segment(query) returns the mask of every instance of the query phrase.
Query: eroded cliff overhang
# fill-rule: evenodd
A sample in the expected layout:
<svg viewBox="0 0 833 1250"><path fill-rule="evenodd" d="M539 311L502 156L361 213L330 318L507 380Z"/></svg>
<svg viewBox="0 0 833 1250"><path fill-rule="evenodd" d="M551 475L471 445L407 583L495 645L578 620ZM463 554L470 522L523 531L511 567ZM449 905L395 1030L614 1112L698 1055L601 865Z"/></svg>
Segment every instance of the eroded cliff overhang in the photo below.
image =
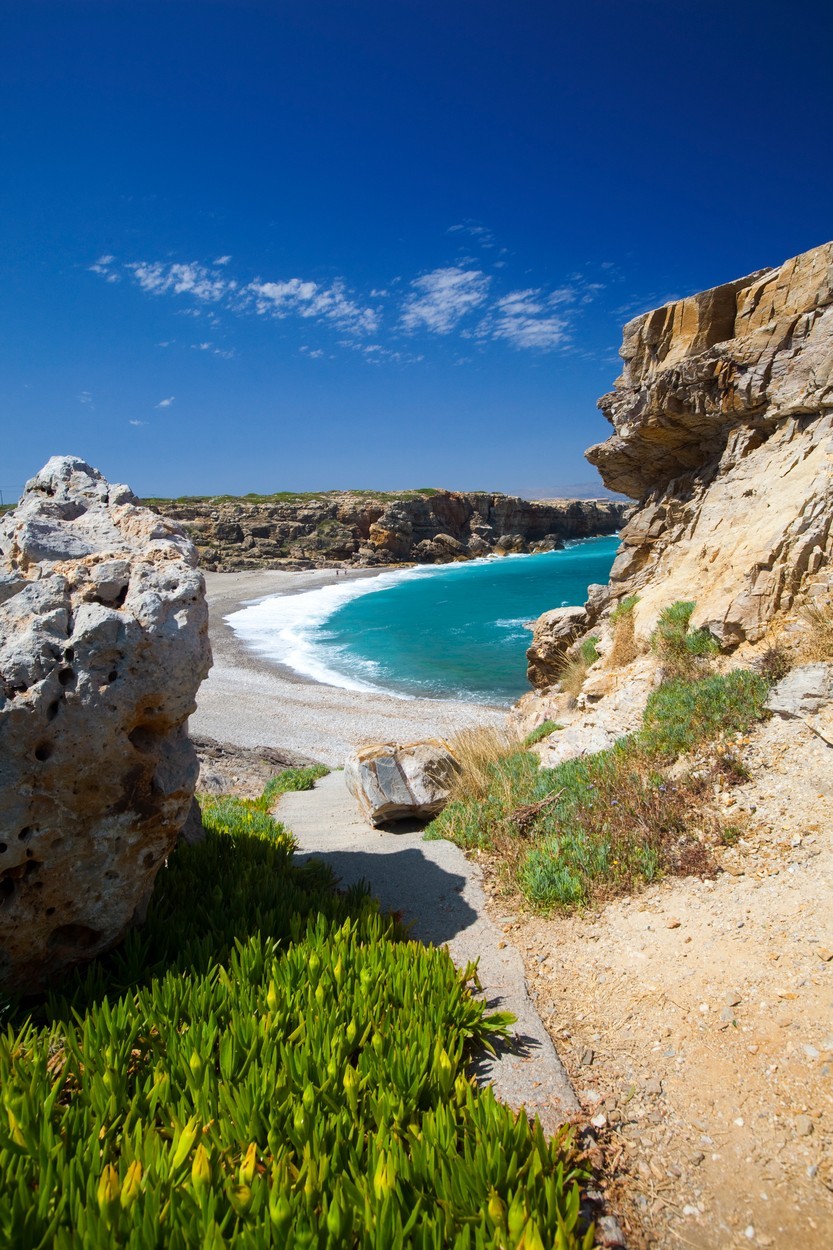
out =
<svg viewBox="0 0 833 1250"><path fill-rule="evenodd" d="M599 406L614 428L614 436L587 451L587 459L598 468L607 487L639 499L681 475L707 468L721 457L732 432L743 426L767 436L779 423L794 417L819 417L833 410L833 243L828 243L781 264L648 312L625 325L620 353L625 363L614 390L600 399Z"/></svg>

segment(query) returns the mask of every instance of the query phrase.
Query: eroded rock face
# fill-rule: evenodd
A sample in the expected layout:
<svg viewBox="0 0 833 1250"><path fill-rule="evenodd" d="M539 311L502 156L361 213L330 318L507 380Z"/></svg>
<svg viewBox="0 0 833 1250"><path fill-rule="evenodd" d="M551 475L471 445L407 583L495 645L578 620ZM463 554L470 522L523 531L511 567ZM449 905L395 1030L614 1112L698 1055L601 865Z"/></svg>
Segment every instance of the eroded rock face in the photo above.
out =
<svg viewBox="0 0 833 1250"><path fill-rule="evenodd" d="M697 601L694 625L705 625L728 647L761 639L769 623L813 583L818 594L829 592L833 510L833 244L827 244L781 265L650 312L624 327L623 374L599 405L616 430L611 439L586 453L608 486L641 500L622 532L622 547L614 564L606 603L638 592L637 628L646 633L664 606L680 598Z"/></svg>
<svg viewBox="0 0 833 1250"><path fill-rule="evenodd" d="M438 814L448 802L450 785L459 765L445 743L438 739L408 744L383 743L366 745L351 753L345 764L345 782L367 820L375 826L408 818L429 820Z"/></svg>
<svg viewBox="0 0 833 1250"><path fill-rule="evenodd" d="M533 686L545 688L555 683L558 679L566 652L587 623L587 615L583 607L567 607L549 610L533 622L533 637L531 645L527 651L527 678Z"/></svg>
<svg viewBox="0 0 833 1250"><path fill-rule="evenodd" d="M438 491L431 493L412 492L394 499L349 492L331 492L298 500L167 501L159 506L164 514L180 521L198 548L204 568L227 570L263 567L305 567L336 564L379 565L408 562L441 563L499 553L550 550L568 540L618 531L627 505L613 500L567 500L533 501L491 493Z"/></svg>
<svg viewBox="0 0 833 1250"><path fill-rule="evenodd" d="M140 506L128 487L110 485L96 470L75 457L54 457L28 485L19 506L0 525L0 984L33 991L64 968L112 947L147 903L155 877L189 816L199 766L185 726L211 662L203 581L193 546L177 525Z"/></svg>

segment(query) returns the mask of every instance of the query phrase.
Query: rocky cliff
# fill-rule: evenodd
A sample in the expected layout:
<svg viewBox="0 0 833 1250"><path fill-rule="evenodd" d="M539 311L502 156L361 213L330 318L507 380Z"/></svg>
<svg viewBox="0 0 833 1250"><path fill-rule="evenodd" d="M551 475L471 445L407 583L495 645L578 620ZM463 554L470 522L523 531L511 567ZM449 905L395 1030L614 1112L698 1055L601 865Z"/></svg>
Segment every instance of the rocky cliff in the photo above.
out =
<svg viewBox="0 0 833 1250"><path fill-rule="evenodd" d="M439 490L388 495L353 492L329 492L306 496L223 499L154 500L153 507L182 524L199 550L203 566L216 571L263 567L306 567L331 564L378 565L408 562L438 563L487 555L554 549L566 540L614 532L621 526L626 504L607 500L571 500L529 501L499 494Z"/></svg>
<svg viewBox="0 0 833 1250"><path fill-rule="evenodd" d="M827 244L782 264L647 313L626 325L621 353L626 365L614 388L598 404L616 432L586 454L608 487L639 500L622 532L622 543L607 589L593 593L581 625L589 627L626 596L637 594L636 629L644 638L664 606L681 599L697 601L694 625L706 625L726 650L757 641L804 596L829 596L833 511L833 244ZM552 677L552 622L543 622L532 650L531 678L544 685ZM554 646L564 648L563 628Z"/></svg>
<svg viewBox="0 0 833 1250"><path fill-rule="evenodd" d="M809 577L829 574L833 513L833 242L769 269L645 314L624 328L624 372L599 405L615 429L613 437L586 453L609 487L641 499L622 534L623 547L611 573L611 598L639 592L638 616L645 623L665 604L679 598L697 600L697 624L704 624L726 645L758 640L773 617L789 609Z"/></svg>

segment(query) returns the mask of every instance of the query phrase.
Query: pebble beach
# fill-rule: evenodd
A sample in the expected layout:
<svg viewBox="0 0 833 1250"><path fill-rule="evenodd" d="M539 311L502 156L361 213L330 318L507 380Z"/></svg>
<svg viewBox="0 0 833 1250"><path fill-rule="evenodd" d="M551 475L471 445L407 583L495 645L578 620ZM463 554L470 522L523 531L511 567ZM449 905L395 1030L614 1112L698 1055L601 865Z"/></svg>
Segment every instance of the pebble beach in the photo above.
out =
<svg viewBox="0 0 833 1250"><path fill-rule="evenodd" d="M505 709L455 700L429 699L404 699L391 695L345 689L311 681L245 647L225 618L243 606L273 595L289 595L331 584L337 580L377 576L376 570L362 569L342 571L320 569L307 572L260 570L205 574L209 609L209 628L214 664L197 695L197 709L189 721L192 733L242 747L268 746L290 750L333 767L341 766L350 749L367 741L410 741L428 737L447 737L472 724L504 724Z"/></svg>

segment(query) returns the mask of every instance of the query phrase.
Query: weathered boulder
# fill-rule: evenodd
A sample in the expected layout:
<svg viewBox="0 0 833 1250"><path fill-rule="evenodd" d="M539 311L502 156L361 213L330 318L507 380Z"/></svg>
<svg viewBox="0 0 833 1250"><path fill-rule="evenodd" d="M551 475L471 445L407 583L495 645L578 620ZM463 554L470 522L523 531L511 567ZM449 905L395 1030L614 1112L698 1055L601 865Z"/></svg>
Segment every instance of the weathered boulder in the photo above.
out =
<svg viewBox="0 0 833 1250"><path fill-rule="evenodd" d="M677 599L696 600L695 626L705 625L728 648L762 639L770 621L788 611L811 582L829 586L833 531L833 247L832 242L768 270L676 302L637 318L624 328L623 374L599 405L616 430L611 438L586 453L608 486L642 500L621 533L622 546L612 569L608 603L637 593L636 627L645 636L662 608Z"/></svg>
<svg viewBox="0 0 833 1250"><path fill-rule="evenodd" d="M451 783L459 765L445 742L433 739L409 744L386 743L365 745L352 752L345 763L345 781L365 817L375 826L408 818L428 820L437 815L448 802Z"/></svg>
<svg viewBox="0 0 833 1250"><path fill-rule="evenodd" d="M0 734L0 984L26 991L37 989L65 967L95 955L116 943L146 904L156 876L189 817L199 767L186 731L198 687L211 665L204 586L194 547L177 525L140 506L128 487L110 485L94 468L74 457L54 457L28 484L19 506L0 523Z"/></svg>
<svg viewBox="0 0 833 1250"><path fill-rule="evenodd" d="M527 678L534 687L546 688L558 681L565 654L570 646L587 626L587 615L584 608L574 606L553 609L543 614L532 623L533 636L531 644L527 651Z"/></svg>

